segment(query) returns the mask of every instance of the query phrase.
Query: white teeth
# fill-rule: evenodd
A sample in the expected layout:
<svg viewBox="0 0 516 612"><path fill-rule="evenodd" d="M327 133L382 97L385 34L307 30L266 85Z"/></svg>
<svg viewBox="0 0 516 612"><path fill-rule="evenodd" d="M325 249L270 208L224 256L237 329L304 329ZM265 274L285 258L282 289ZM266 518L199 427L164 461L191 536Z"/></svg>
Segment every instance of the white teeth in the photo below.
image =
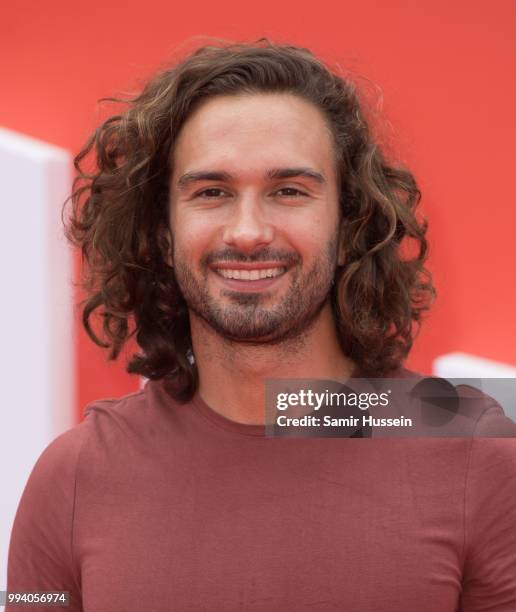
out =
<svg viewBox="0 0 516 612"><path fill-rule="evenodd" d="M256 280L274 277L281 275L285 271L285 267L275 267L277 268L246 270L240 269L236 270L226 269L215 269L219 274L225 278L243 280Z"/></svg>

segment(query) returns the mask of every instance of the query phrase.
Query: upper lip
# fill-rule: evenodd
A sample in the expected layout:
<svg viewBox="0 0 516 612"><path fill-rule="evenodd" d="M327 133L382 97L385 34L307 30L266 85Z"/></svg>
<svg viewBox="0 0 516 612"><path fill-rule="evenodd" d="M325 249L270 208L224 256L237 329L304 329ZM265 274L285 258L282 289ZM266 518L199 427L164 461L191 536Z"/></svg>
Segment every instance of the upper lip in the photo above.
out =
<svg viewBox="0 0 516 612"><path fill-rule="evenodd" d="M243 270L258 270L276 268L285 268L288 266L283 262L257 262L253 263L235 262L226 262L213 263L210 267L216 269Z"/></svg>

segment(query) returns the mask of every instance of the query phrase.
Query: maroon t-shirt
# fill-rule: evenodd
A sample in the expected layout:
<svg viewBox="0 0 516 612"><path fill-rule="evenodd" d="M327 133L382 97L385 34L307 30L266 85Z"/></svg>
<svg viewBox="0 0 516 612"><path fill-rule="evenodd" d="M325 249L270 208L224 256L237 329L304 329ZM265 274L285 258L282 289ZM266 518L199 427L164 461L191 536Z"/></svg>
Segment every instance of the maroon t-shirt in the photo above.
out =
<svg viewBox="0 0 516 612"><path fill-rule="evenodd" d="M411 439L265 438L263 426L238 424L213 411L198 395L187 405L173 401L159 381L147 382L144 390L119 399L98 401L88 408L85 420L50 444L38 460L21 499L12 534L8 565L9 591L70 591L70 611L102 612L227 611L267 612L272 611L449 612L516 611L516 439ZM491 402L478 418L477 430L499 424L513 428L496 403Z"/></svg>

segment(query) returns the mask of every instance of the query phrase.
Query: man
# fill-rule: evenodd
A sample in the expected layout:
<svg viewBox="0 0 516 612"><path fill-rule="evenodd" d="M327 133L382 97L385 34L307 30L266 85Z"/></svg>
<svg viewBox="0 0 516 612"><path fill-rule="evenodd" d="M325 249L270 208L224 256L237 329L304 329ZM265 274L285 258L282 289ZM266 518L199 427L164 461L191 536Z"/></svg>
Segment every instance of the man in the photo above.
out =
<svg viewBox="0 0 516 612"><path fill-rule="evenodd" d="M401 366L412 344L413 328L433 293L425 268L425 227L414 216L419 193L410 172L388 165L374 141L352 85L332 73L305 49L261 43L204 48L150 81L124 113L107 120L77 157L77 166L95 150L97 171L77 177L68 233L88 261L90 296L83 313L88 333L116 357L132 331L141 349L128 368L151 379L143 390L120 399L91 404L82 423L53 442L37 462L21 501L11 537L8 590L69 591L72 610L210 610L503 611L516 610L516 449L513 440L277 439L264 436L265 379L300 378L346 380L358 376L416 377ZM499 407L491 401L476 421L477 432L505 419ZM89 320L97 308L103 313L104 338L99 337ZM403 256L400 247L409 238L418 246L414 258Z"/></svg>

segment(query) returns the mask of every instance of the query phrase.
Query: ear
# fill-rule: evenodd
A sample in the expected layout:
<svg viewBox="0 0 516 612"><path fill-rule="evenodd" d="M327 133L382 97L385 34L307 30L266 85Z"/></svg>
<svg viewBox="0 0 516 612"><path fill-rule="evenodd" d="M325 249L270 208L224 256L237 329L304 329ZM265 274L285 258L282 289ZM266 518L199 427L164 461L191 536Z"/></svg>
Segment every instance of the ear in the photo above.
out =
<svg viewBox="0 0 516 612"><path fill-rule="evenodd" d="M165 261L169 266L173 267L173 248L172 237L171 233L169 229L162 228L159 233L159 243L162 254Z"/></svg>
<svg viewBox="0 0 516 612"><path fill-rule="evenodd" d="M172 236L169 232L168 239L168 248L167 253L166 260L169 266L174 267L173 251L173 247Z"/></svg>

